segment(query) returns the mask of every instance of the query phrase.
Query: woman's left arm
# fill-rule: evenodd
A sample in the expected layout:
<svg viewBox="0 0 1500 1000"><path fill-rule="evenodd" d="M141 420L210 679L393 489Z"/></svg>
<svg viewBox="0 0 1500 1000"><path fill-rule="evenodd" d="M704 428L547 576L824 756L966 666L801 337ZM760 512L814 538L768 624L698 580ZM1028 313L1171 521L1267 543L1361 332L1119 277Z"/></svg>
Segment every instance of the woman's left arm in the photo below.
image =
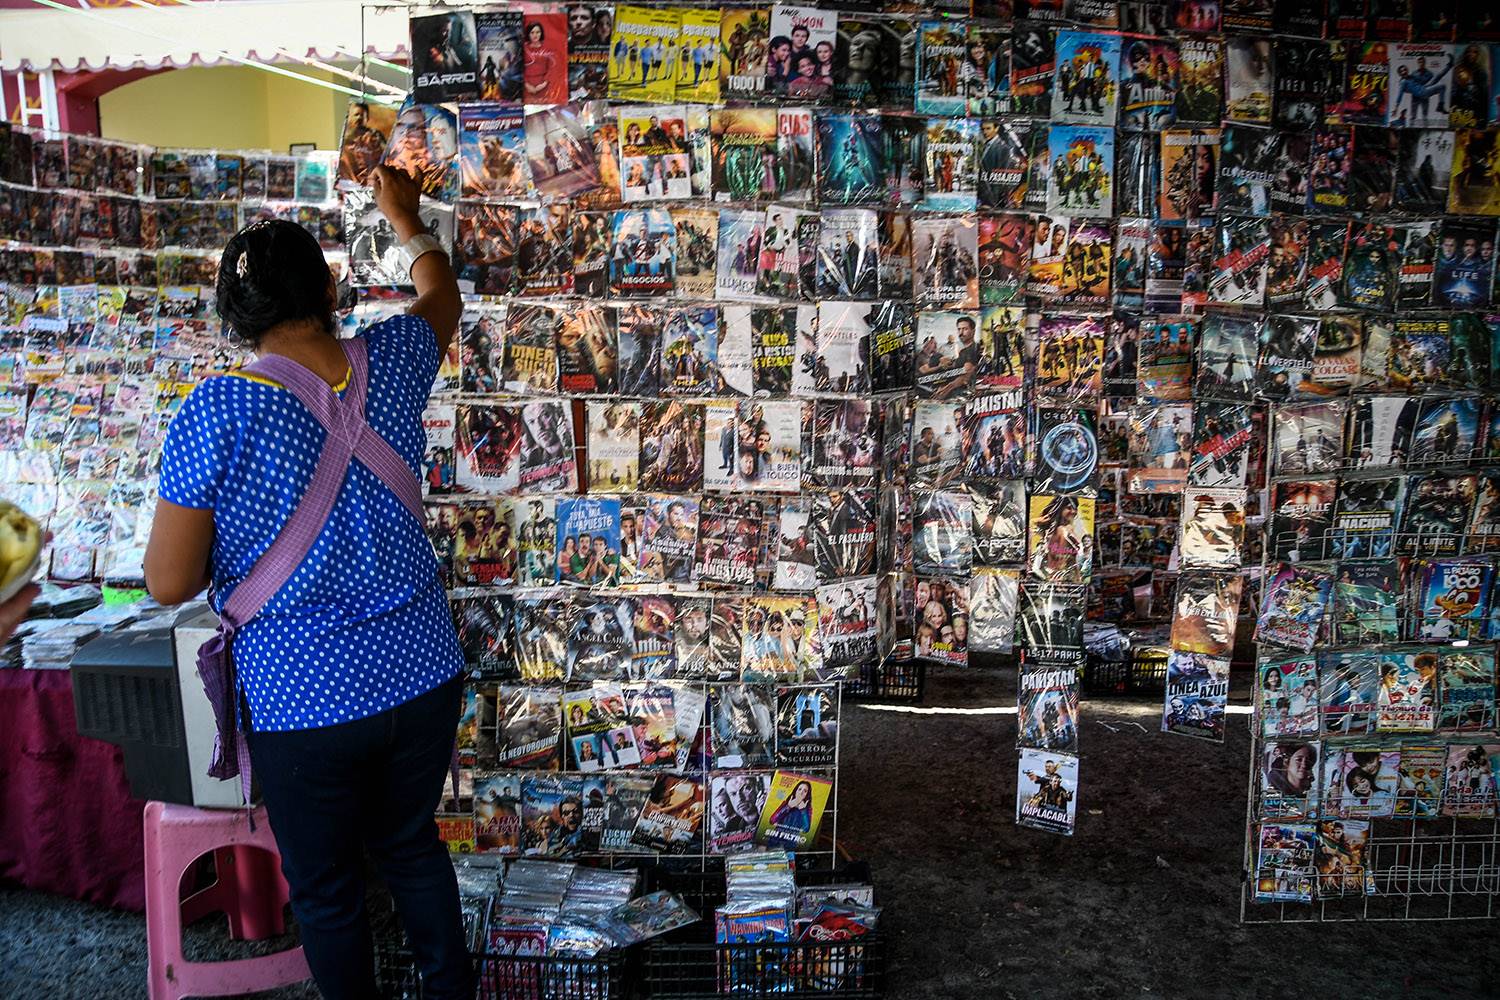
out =
<svg viewBox="0 0 1500 1000"><path fill-rule="evenodd" d="M184 506L159 498L144 560L146 583L150 595L163 605L181 604L200 593L211 580L210 560L214 535L213 511Z"/></svg>

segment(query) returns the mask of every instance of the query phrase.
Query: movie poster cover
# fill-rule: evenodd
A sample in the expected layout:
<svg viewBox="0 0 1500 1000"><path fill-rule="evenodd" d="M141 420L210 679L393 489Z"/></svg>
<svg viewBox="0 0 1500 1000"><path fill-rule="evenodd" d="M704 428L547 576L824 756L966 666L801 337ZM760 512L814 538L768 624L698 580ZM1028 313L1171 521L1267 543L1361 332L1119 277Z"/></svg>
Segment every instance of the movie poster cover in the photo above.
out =
<svg viewBox="0 0 1500 1000"><path fill-rule="evenodd" d="M1051 115L1053 121L1109 126L1115 125L1119 85L1121 40L1118 34L1064 29L1057 32L1055 44L1056 69L1054 73Z"/></svg>
<svg viewBox="0 0 1500 1000"><path fill-rule="evenodd" d="M693 493L701 490L703 471L703 411L701 405L681 402L650 401L643 404L641 426L641 448L639 460L640 489L649 492Z"/></svg>
<svg viewBox="0 0 1500 1000"><path fill-rule="evenodd" d="M515 659L522 681L528 683L544 683L564 680L567 638L572 627L572 606L570 598L533 597L515 599Z"/></svg>
<svg viewBox="0 0 1500 1000"><path fill-rule="evenodd" d="M537 497L524 501L518 498L512 502L509 523L513 525L517 550L516 584L520 587L550 586L557 581L557 566L555 554L556 534L556 500L551 497Z"/></svg>
<svg viewBox="0 0 1500 1000"><path fill-rule="evenodd" d="M1192 359L1196 322L1189 316L1155 316L1147 319L1142 325L1137 342L1138 349L1136 395L1143 400L1178 401L1191 399L1193 366Z"/></svg>
<svg viewBox="0 0 1500 1000"><path fill-rule="evenodd" d="M812 101L824 98L833 89L837 16L834 12L776 3L770 10L770 39L766 66L767 92L780 98Z"/></svg>
<svg viewBox="0 0 1500 1000"><path fill-rule="evenodd" d="M1013 479L1025 476L1029 469L1027 414L1021 411L1019 398L1011 393L975 397L968 405L963 428L964 476L973 479ZM920 431L917 439L918 451L925 457L929 448L937 445L936 437L930 443Z"/></svg>
<svg viewBox="0 0 1500 1000"><path fill-rule="evenodd" d="M1245 532L1246 490L1232 488L1192 488L1184 495L1179 537L1180 569L1237 569L1241 564L1241 553Z"/></svg>
<svg viewBox="0 0 1500 1000"><path fill-rule="evenodd" d="M423 194L428 197L451 203L458 191L458 173L456 166L459 136L457 122L452 113L436 105L413 103L409 100L402 107L397 117L381 163L406 171L417 180Z"/></svg>
<svg viewBox="0 0 1500 1000"><path fill-rule="evenodd" d="M1050 213L1071 216L1109 216L1112 206L1114 158L1114 134L1113 129L1078 125L1055 125L1050 128L1048 151L1050 165L1046 209Z"/></svg>
<svg viewBox="0 0 1500 1000"><path fill-rule="evenodd" d="M1225 657L1232 655L1243 579L1240 575L1200 571L1184 572L1178 577L1171 636L1172 648L1179 652Z"/></svg>
<svg viewBox="0 0 1500 1000"><path fill-rule="evenodd" d="M549 198L571 198L596 188L600 181L599 168L594 156L592 141L579 116L580 107L575 104L564 104L553 107L533 110L525 115L524 124L532 181L539 195Z"/></svg>
<svg viewBox="0 0 1500 1000"><path fill-rule="evenodd" d="M675 98L678 74L677 61L681 19L680 10L623 5L616 5L608 73L608 92L610 98L619 100L669 103Z"/></svg>
<svg viewBox="0 0 1500 1000"><path fill-rule="evenodd" d="M1378 692L1375 728L1377 732L1432 732L1436 721L1437 677L1438 656L1434 650L1394 650L1381 653L1381 678Z"/></svg>
<svg viewBox="0 0 1500 1000"><path fill-rule="evenodd" d="M1490 563L1474 559L1443 559L1420 563L1420 568L1411 572L1408 583L1414 586L1411 609L1418 639L1459 640L1477 638L1485 628L1484 621L1488 618L1489 598L1494 569Z"/></svg>
<svg viewBox="0 0 1500 1000"><path fill-rule="evenodd" d="M913 495L913 567L917 573L925 575L966 575L972 566L973 548L972 505L966 493L918 490Z"/></svg>
<svg viewBox="0 0 1500 1000"><path fill-rule="evenodd" d="M614 14L614 8L611 4L577 3L566 6L566 14L568 34L566 44L568 101L586 101L606 98L608 91L608 77Z"/></svg>
<svg viewBox="0 0 1500 1000"><path fill-rule="evenodd" d="M1432 305L1437 308L1460 309L1486 308L1490 305L1494 270L1494 225L1447 219L1442 224L1439 233L1432 290ZM1481 251L1485 246L1490 248L1488 254Z"/></svg>
<svg viewBox="0 0 1500 1000"><path fill-rule="evenodd" d="M1178 61L1179 83L1175 104L1175 121L1180 124L1216 125L1220 122L1224 99L1224 57L1222 40L1216 38L1188 37L1180 40Z"/></svg>
<svg viewBox="0 0 1500 1000"><path fill-rule="evenodd" d="M821 642L822 662L819 678L824 680L847 679L857 675L857 667L876 660L876 577L851 578L821 585L817 592L819 638Z"/></svg>
<svg viewBox="0 0 1500 1000"><path fill-rule="evenodd" d="M769 790L771 774L763 772L732 771L715 773L710 776L708 810L711 821L709 849L714 854L730 854L753 849L759 818Z"/></svg>
<svg viewBox="0 0 1500 1000"><path fill-rule="evenodd" d="M501 377L505 391L521 395L554 394L558 391L559 379L557 337L559 318L558 313L549 306L517 303L507 309L504 356Z"/></svg>
<svg viewBox="0 0 1500 1000"><path fill-rule="evenodd" d="M1101 319L1091 316L1052 315L1043 318L1037 332L1036 363L1034 389L1038 395L1064 400L1077 401L1096 398L1101 394L1104 345L1104 329Z"/></svg>
<svg viewBox="0 0 1500 1000"><path fill-rule="evenodd" d="M641 810L631 841L635 846L666 854L681 854L692 853L701 839L705 808L702 778L672 774L661 774L656 777L655 784Z"/></svg>
<svg viewBox="0 0 1500 1000"><path fill-rule="evenodd" d="M727 197L739 201L774 197L778 190L778 179L776 167L777 117L774 109L748 108L713 109L710 116L712 159L712 187L721 200Z"/></svg>
<svg viewBox="0 0 1500 1000"><path fill-rule="evenodd" d="M797 401L746 400L740 402L736 424L737 437L734 480L734 489L764 492L796 492L801 484L801 425L802 403Z"/></svg>
<svg viewBox="0 0 1500 1000"><path fill-rule="evenodd" d="M1441 653L1439 675L1441 695L1436 729L1449 732L1476 732L1495 728L1495 660L1493 650L1481 649L1455 649Z"/></svg>
<svg viewBox="0 0 1500 1000"><path fill-rule="evenodd" d="M968 664L968 588L965 582L957 578L937 577L917 579L915 600L916 618L914 652L915 657L949 665L964 666Z"/></svg>
<svg viewBox="0 0 1500 1000"><path fill-rule="evenodd" d="M1267 539L1267 552L1274 558L1299 563L1327 558L1332 554L1328 536L1332 516L1335 488L1333 480L1305 479L1277 481L1274 485Z"/></svg>
<svg viewBox="0 0 1500 1000"><path fill-rule="evenodd" d="M1034 233L1031 219L1025 215L984 215L980 220L978 245L980 302L986 306L1004 305L1014 301L1020 294L1028 276Z"/></svg>
<svg viewBox="0 0 1500 1000"><path fill-rule="evenodd" d="M1225 658L1178 652L1169 653L1162 726L1162 732L1181 734L1220 743L1224 741L1225 722L1229 691L1229 660Z"/></svg>
<svg viewBox="0 0 1500 1000"><path fill-rule="evenodd" d="M519 489L523 492L530 490L571 491L578 487L573 445L574 437L571 407L563 400L527 402L520 410L522 435L521 442Z"/></svg>
<svg viewBox="0 0 1500 1000"><path fill-rule="evenodd" d="M460 143L459 157L460 192L463 197L488 198L526 198L532 195L530 172L526 151L523 118L520 112L487 104L464 104L459 107Z"/></svg>
<svg viewBox="0 0 1500 1000"><path fill-rule="evenodd" d="M602 680L626 676L633 660L634 610L630 600L625 598L602 598L579 603L568 642L566 675L571 682ZM566 539L559 553L560 560L569 558ZM577 577L584 580L589 575L586 569ZM569 573L564 569L562 580L568 583Z"/></svg>
<svg viewBox="0 0 1500 1000"><path fill-rule="evenodd" d="M749 587L754 582L761 526L744 502L725 498L705 497L700 511L693 574L695 579Z"/></svg>
<svg viewBox="0 0 1500 1000"><path fill-rule="evenodd" d="M475 15L478 44L478 96L482 101L517 110L524 102L524 89L527 60L523 55L523 16L520 11L482 11Z"/></svg>
<svg viewBox="0 0 1500 1000"><path fill-rule="evenodd" d="M1160 220L1192 220L1214 210L1220 147L1220 129L1194 130L1173 128L1161 131L1161 183L1157 211Z"/></svg>
<svg viewBox="0 0 1500 1000"><path fill-rule="evenodd" d="M810 520L810 509L806 503L800 501L783 503L778 520L777 551L772 587L778 591L810 592L817 587L817 568L813 530Z"/></svg>
<svg viewBox="0 0 1500 1000"><path fill-rule="evenodd" d="M1473 474L1447 474L1438 472L1412 478L1407 484L1405 506L1400 521L1400 555L1452 556L1458 553L1477 495L1477 480Z"/></svg>
<svg viewBox="0 0 1500 1000"><path fill-rule="evenodd" d="M1019 755L1016 819L1018 825L1056 834L1071 836L1074 830L1077 805L1079 759L1076 755L1053 750L1022 748Z"/></svg>
<svg viewBox="0 0 1500 1000"><path fill-rule="evenodd" d="M1282 134L1268 129L1243 125L1230 125L1223 130L1220 161L1220 176L1217 183L1218 207L1222 211L1247 213L1262 216L1270 213L1274 188L1278 185L1277 159L1283 145Z"/></svg>
<svg viewBox="0 0 1500 1000"><path fill-rule="evenodd" d="M1264 592L1256 628L1256 640L1304 652L1310 651L1319 633L1331 603L1333 577L1328 573L1315 568L1278 562L1272 567L1264 585Z"/></svg>
<svg viewBox="0 0 1500 1000"><path fill-rule="evenodd" d="M590 492L621 493L635 492L638 484L639 438L642 403L637 402L589 400L587 404L588 434L588 487Z"/></svg>
<svg viewBox="0 0 1500 1000"><path fill-rule="evenodd" d="M919 114L940 115L964 115L967 109L966 64L968 60L964 21L922 21L919 26L919 41L917 53L917 79L914 108Z"/></svg>
<svg viewBox="0 0 1500 1000"><path fill-rule="evenodd" d="M1445 128L1449 126L1450 97L1453 80L1454 57L1450 47L1444 44L1415 42L1397 42L1389 46L1389 75L1386 120L1394 128Z"/></svg>
<svg viewBox="0 0 1500 1000"><path fill-rule="evenodd" d="M343 198L343 226L348 252L351 283L357 286L410 286L409 270L402 261L401 244L394 229L375 205L373 196L365 190L346 192ZM454 245L454 217L452 208L424 199L419 207L419 215L428 233L436 238L446 251L454 252L458 262L469 255ZM458 263L461 275L467 277L462 263Z"/></svg>
<svg viewBox="0 0 1500 1000"><path fill-rule="evenodd" d="M887 192L888 155L902 150L889 151L884 122L878 115L824 113L817 115L815 120L820 199L824 205L878 205L885 203ZM920 173L920 163L913 163L912 168Z"/></svg>
<svg viewBox="0 0 1500 1000"><path fill-rule="evenodd" d="M1025 368L1023 359L1025 315L1019 306L984 306L980 315L979 360L974 385L987 390L1019 388L1022 383Z"/></svg>
<svg viewBox="0 0 1500 1000"><path fill-rule="evenodd" d="M1254 898L1257 903L1281 902L1312 903L1316 880L1315 856L1316 834L1313 824L1266 824L1259 825Z"/></svg>
<svg viewBox="0 0 1500 1000"><path fill-rule="evenodd" d="M918 309L950 307L975 310L978 306L978 228L973 217L952 218L921 218L913 222L914 295Z"/></svg>
<svg viewBox="0 0 1500 1000"><path fill-rule="evenodd" d="M1448 209L1449 213L1493 216L1500 215L1500 129L1462 129L1457 131L1450 180Z"/></svg>
<svg viewBox="0 0 1500 1000"><path fill-rule="evenodd" d="M1171 124L1174 119L1178 88L1178 52L1176 42L1168 39L1130 38L1123 45L1119 75L1120 87L1117 122L1121 131L1138 132L1152 132Z"/></svg>
<svg viewBox="0 0 1500 1000"><path fill-rule="evenodd" d="M1495 763L1500 760L1500 746L1492 744L1450 744L1447 751L1446 769L1439 814L1446 816L1469 818L1490 818L1496 814L1496 774Z"/></svg>
<svg viewBox="0 0 1500 1000"><path fill-rule="evenodd" d="M474 774L473 789L474 815L474 847L476 851L512 855L521 854L523 840L522 816L520 812L523 776L515 773L481 773Z"/></svg>
<svg viewBox="0 0 1500 1000"><path fill-rule="evenodd" d="M1445 129L1402 130L1396 134L1398 143L1394 181L1394 202L1405 211L1429 215L1442 214L1448 207L1455 145L1453 132Z"/></svg>
<svg viewBox="0 0 1500 1000"><path fill-rule="evenodd" d="M778 708L776 758L779 765L794 767L830 767L835 765L838 729L838 694L835 688L816 686L782 688L777 695Z"/></svg>
<svg viewBox="0 0 1500 1000"><path fill-rule="evenodd" d="M1021 116L1046 119L1050 117L1056 54L1053 30L1044 25L1031 22L1021 22L1013 33L1010 78L1012 113Z"/></svg>
<svg viewBox="0 0 1500 1000"><path fill-rule="evenodd" d="M1254 396L1259 335L1258 322L1254 319L1211 312L1204 320L1197 348L1198 353L1193 392L1197 397L1225 400L1250 400Z"/></svg>
<svg viewBox="0 0 1500 1000"><path fill-rule="evenodd" d="M608 587L618 583L620 556L620 503L618 499L580 498L560 498L557 503L558 534L557 551L559 582L586 587Z"/></svg>
<svg viewBox="0 0 1500 1000"><path fill-rule="evenodd" d="M1078 746L1078 725L1079 679L1076 667L1042 663L1034 665L1024 664L1019 673L1018 704L1018 742L1019 746L1047 750L1077 751Z"/></svg>
<svg viewBox="0 0 1500 1000"><path fill-rule="evenodd" d="M681 105L661 106L624 106L618 109L619 153L622 199L627 204L646 200L683 199L692 196L690 155L688 146L686 108Z"/></svg>
<svg viewBox="0 0 1500 1000"><path fill-rule="evenodd" d="M629 297L652 296L673 290L675 281L676 229L671 212L663 208L644 208L618 211L614 213L609 270L611 290L616 294ZM630 391L623 384L622 391Z"/></svg>
<svg viewBox="0 0 1500 1000"><path fill-rule="evenodd" d="M746 598L741 673L748 685L772 682L793 683L816 678L821 667L821 658L817 648L818 610L816 598L810 596L757 596Z"/></svg>
<svg viewBox="0 0 1500 1000"><path fill-rule="evenodd" d="M978 347L976 341L976 319L970 313L925 311L918 314L916 365L916 387L920 398L947 399L965 396L978 366Z"/></svg>
<svg viewBox="0 0 1500 1000"><path fill-rule="evenodd" d="M816 843L820 825L834 785L830 779L788 771L779 770L774 773L757 830L756 843L768 848L797 852L809 851Z"/></svg>
<svg viewBox="0 0 1500 1000"><path fill-rule="evenodd" d="M1128 412L1129 454L1128 484L1131 493L1179 493L1186 482L1190 463L1192 430L1192 406L1180 405L1133 405Z"/></svg>
<svg viewBox="0 0 1500 1000"><path fill-rule="evenodd" d="M1086 584L1092 575L1094 555L1094 518L1096 501L1091 498L1066 495L1036 494L1030 496L1028 509L1029 569L1032 579L1051 584Z"/></svg>
<svg viewBox="0 0 1500 1000"><path fill-rule="evenodd" d="M1237 35L1226 39L1226 53L1225 120L1248 124L1267 125L1271 122L1273 78L1272 39L1261 36Z"/></svg>
<svg viewBox="0 0 1500 1000"><path fill-rule="evenodd" d="M816 254L814 293L817 298L875 298L877 291L879 234L877 214L868 209L825 209L821 216Z"/></svg>
<svg viewBox="0 0 1500 1000"><path fill-rule="evenodd" d="M918 401L915 406L911 423L911 483L940 488L955 480L962 472L964 459L963 430L965 423L965 406L962 402L932 401Z"/></svg>
<svg viewBox="0 0 1500 1000"><path fill-rule="evenodd" d="M970 581L970 621L968 637L970 651L1009 653L1014 648L1020 573L1015 569L977 566Z"/></svg>
<svg viewBox="0 0 1500 1000"><path fill-rule="evenodd" d="M1322 661L1320 685L1317 703L1322 733L1332 735L1357 735L1369 732L1376 710L1380 671L1380 654L1360 650L1325 655ZM1272 677L1269 670L1262 684L1268 687L1274 682L1279 686L1282 679ZM1348 633L1342 626L1339 631L1341 643ZM1341 580L1339 586L1341 591L1350 585ZM1356 572L1371 567L1352 567ZM1360 639L1361 644L1372 640ZM1394 638L1394 619L1391 632Z"/></svg>
<svg viewBox="0 0 1500 1000"><path fill-rule="evenodd" d="M770 30L769 11L765 8L730 8L721 10L719 37L721 52L718 64L720 73L719 92L726 100L759 98L765 91L768 80L768 61Z"/></svg>
<svg viewBox="0 0 1500 1000"><path fill-rule="evenodd" d="M725 209L720 212L719 219L716 294L720 299L757 298L757 280L765 229L765 215L755 210Z"/></svg>
<svg viewBox="0 0 1500 1000"><path fill-rule="evenodd" d="M975 119L959 118L928 118L925 145L925 193L920 207L925 210L951 212L973 211L977 204L977 161L980 139L978 124Z"/></svg>
<svg viewBox="0 0 1500 1000"><path fill-rule="evenodd" d="M478 95L478 71L475 17L471 11L454 11L442 13L414 16L410 19L413 99L419 103L436 104Z"/></svg>
<svg viewBox="0 0 1500 1000"><path fill-rule="evenodd" d="M695 498L664 495L648 495L645 500L640 551L639 573L648 580L671 583L686 583L691 579L696 547L700 503Z"/></svg>
<svg viewBox="0 0 1500 1000"><path fill-rule="evenodd" d="M512 493L519 484L519 459L522 435L518 414L515 408L509 406L461 404L456 408L456 481L459 486L485 493Z"/></svg>
<svg viewBox="0 0 1500 1000"><path fill-rule="evenodd" d="M879 426L873 402L869 400L821 401L815 403L811 458L810 464L804 460L804 480L824 488L837 489L874 485L879 457Z"/></svg>
<svg viewBox="0 0 1500 1000"><path fill-rule="evenodd" d="M374 168L380 164L396 122L397 110L384 105L356 100L349 103L341 140L337 175L340 190L355 190L365 187Z"/></svg>
<svg viewBox="0 0 1500 1000"><path fill-rule="evenodd" d="M691 397L721 394L726 387L718 366L719 336L719 318L717 309L712 306L690 305L669 309L662 344L661 372L662 390L666 395Z"/></svg>

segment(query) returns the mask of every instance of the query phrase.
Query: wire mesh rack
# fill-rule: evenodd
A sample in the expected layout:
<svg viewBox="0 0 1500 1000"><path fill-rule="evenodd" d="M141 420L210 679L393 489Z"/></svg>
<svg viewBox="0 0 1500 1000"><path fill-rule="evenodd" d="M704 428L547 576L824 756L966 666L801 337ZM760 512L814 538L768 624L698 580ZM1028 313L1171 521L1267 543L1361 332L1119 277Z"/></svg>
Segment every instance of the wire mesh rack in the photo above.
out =
<svg viewBox="0 0 1500 1000"><path fill-rule="evenodd" d="M1500 918L1500 819L1496 819L1493 760L1500 752L1495 705L1496 628L1488 608L1497 566L1496 540L1474 512L1487 455L1482 447L1485 405L1474 396L1390 397L1378 433L1391 435L1390 414L1438 412L1440 403L1462 397L1475 415L1474 432L1458 445L1373 470L1367 461L1340 460L1311 476L1273 477L1266 552L1261 570L1262 600L1291 579L1299 588L1272 610L1284 620L1308 617L1304 631L1269 632L1275 643L1259 639L1255 710L1250 720L1251 745L1240 914L1242 923L1473 920ZM1413 488L1440 480L1416 518L1404 521ZM1289 512L1309 524L1278 524L1277 491L1289 499ZM1306 408L1272 407L1272 441L1286 409L1297 418ZM1384 477L1397 482L1389 492L1362 488ZM1320 477L1325 483L1293 497L1302 482ZM1376 498L1366 505L1339 503L1345 497ZM1300 648L1277 648L1291 634Z"/></svg>

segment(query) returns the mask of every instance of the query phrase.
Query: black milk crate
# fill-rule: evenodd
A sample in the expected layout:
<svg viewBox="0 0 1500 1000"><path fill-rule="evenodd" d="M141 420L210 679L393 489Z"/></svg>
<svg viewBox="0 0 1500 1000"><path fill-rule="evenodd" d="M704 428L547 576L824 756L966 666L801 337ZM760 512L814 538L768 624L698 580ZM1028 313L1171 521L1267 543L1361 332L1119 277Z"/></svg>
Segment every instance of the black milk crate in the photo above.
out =
<svg viewBox="0 0 1500 1000"><path fill-rule="evenodd" d="M644 996L653 1000L707 1000L720 997L813 998L883 998L886 994L886 937L878 930L854 941L750 944L721 944L714 941L714 912L725 902L725 882L721 865L692 869L659 868L654 874L654 888L674 891L703 918L698 923L645 944L640 955L641 979ZM870 884L870 867L861 861L830 868L799 868L795 876L799 887L838 884Z"/></svg>
<svg viewBox="0 0 1500 1000"><path fill-rule="evenodd" d="M504 955L476 952L472 954L477 983L476 1000L628 1000L626 962L631 952L616 949L596 958L576 958L530 955ZM413 952L394 940L384 940L376 944L376 975L379 995L387 1000L421 1000L423 994Z"/></svg>
<svg viewBox="0 0 1500 1000"><path fill-rule="evenodd" d="M898 703L920 703L924 698L927 663L922 660L887 660L861 665L859 677L845 682L843 692L845 698L856 701Z"/></svg>
<svg viewBox="0 0 1500 1000"><path fill-rule="evenodd" d="M1082 693L1092 695L1159 694L1165 691L1167 671L1167 649L1158 646L1132 647L1127 659L1111 660L1091 655L1086 657L1081 682Z"/></svg>

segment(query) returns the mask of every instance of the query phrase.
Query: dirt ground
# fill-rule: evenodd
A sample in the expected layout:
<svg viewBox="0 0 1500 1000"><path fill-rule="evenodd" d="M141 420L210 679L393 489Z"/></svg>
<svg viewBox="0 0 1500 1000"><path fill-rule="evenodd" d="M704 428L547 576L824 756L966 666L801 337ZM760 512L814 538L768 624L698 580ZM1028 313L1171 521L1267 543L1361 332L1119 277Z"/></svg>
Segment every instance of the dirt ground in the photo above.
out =
<svg viewBox="0 0 1500 1000"><path fill-rule="evenodd" d="M1014 696L1013 667L933 671L924 704L915 712L845 705L839 837L851 857L869 861L893 943L888 996L894 1000L1007 1000L1150 997L1183 998L1500 998L1500 928L1496 922L1240 925L1239 893L1248 744L1246 715L1230 715L1228 744L1217 746L1158 732L1160 705L1155 699L1086 699L1082 709L1080 815L1076 836L1061 838L1014 826L1016 718ZM13 888L0 888L0 999L15 1000L145 996L144 918ZM215 919L191 928L190 957L221 957L223 926ZM1249 704L1248 674L1237 673L1233 701ZM317 995L302 987L261 996L300 1000Z"/></svg>
<svg viewBox="0 0 1500 1000"><path fill-rule="evenodd" d="M1014 826L1016 716L900 712L850 706L844 721L840 840L854 857L869 859L894 940L889 996L903 1000L934 998L1301 997L1316 995L1431 998L1500 996L1500 927L1495 922L1239 924L1239 900L1248 758L1247 715L1231 714L1223 747L1158 732L1160 705L1155 699L1085 699L1081 712L1079 818L1075 837L1061 838ZM930 673L925 709L1013 707L1014 671L994 668ZM1236 673L1232 701L1249 705L1249 674Z"/></svg>

